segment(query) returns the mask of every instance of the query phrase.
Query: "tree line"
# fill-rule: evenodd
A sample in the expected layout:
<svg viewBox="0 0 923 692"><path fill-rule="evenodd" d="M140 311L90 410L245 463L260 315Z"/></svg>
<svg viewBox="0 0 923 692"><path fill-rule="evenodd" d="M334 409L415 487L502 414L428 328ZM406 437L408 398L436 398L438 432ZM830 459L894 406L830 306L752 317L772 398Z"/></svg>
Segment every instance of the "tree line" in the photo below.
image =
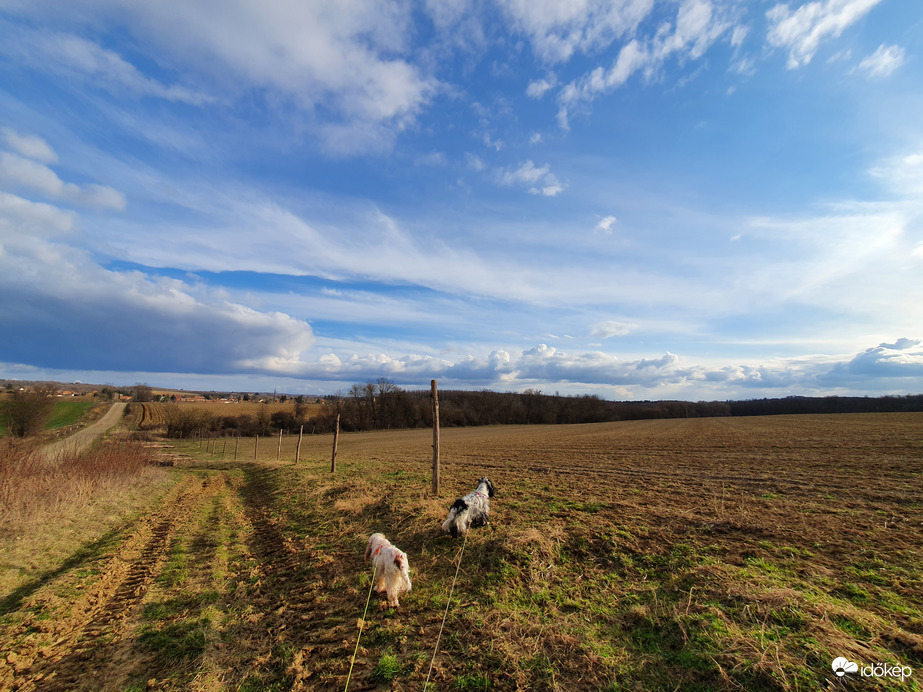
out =
<svg viewBox="0 0 923 692"><path fill-rule="evenodd" d="M534 388L517 393L502 393L489 390L440 390L440 426L445 427L524 424L576 424L648 419L794 414L923 411L923 395L871 397L804 397L796 396L734 401L609 401L594 395L574 395L546 394ZM307 407L296 398L291 409L250 415L208 417L206 413L176 406L172 423L168 420L168 435L186 437L193 428L210 434L247 436L277 434L280 430L288 434L315 434L332 432L339 417L340 429L347 432L432 427L432 404L429 390L406 391L385 378L353 386L349 390L325 397L321 413L306 417Z"/></svg>
<svg viewBox="0 0 923 692"><path fill-rule="evenodd" d="M874 397L837 396L811 397L796 396L742 400L692 402L673 400L647 401L609 401L594 395L574 395L546 394L534 388L517 393L504 393L487 390L440 390L440 425L444 427L521 424L569 424L664 418L770 415L923 411L923 394ZM320 414L308 417L309 408L303 396L292 397L292 408L269 413L268 408L253 415L214 415L200 409L165 403L162 423L170 437L189 437L195 434L261 436L282 432L312 434L332 432L338 418L342 431L359 431L432 427L432 406L429 390L405 390L383 377L376 381L353 385L346 393L341 391L325 398ZM29 391L11 392L0 401L0 423L12 436L27 436L40 431L54 406L53 387L37 388Z"/></svg>

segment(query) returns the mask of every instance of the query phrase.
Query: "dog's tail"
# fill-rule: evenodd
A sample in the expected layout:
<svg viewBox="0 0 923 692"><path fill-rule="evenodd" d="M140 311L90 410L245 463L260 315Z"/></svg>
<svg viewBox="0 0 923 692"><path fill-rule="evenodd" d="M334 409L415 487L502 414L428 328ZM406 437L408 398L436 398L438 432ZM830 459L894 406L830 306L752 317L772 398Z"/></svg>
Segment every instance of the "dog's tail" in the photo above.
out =
<svg viewBox="0 0 923 692"><path fill-rule="evenodd" d="M442 526L443 530L450 532L453 538L457 538L459 534L459 525L466 529L467 517L469 510L469 505L462 499L457 499L450 509L448 517Z"/></svg>

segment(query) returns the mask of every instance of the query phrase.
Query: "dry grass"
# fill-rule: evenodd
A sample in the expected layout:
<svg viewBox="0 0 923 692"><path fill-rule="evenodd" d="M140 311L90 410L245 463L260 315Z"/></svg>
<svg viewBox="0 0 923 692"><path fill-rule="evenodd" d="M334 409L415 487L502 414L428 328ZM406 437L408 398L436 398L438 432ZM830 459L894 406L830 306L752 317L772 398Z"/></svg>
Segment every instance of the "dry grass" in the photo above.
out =
<svg viewBox="0 0 923 692"><path fill-rule="evenodd" d="M24 583L50 569L92 537L101 535L136 508L140 500L147 499L152 489L165 481L164 471L152 466L152 452L136 443L110 441L82 454L66 453L49 462L36 445L7 439L0 442L0 597L6 596Z"/></svg>

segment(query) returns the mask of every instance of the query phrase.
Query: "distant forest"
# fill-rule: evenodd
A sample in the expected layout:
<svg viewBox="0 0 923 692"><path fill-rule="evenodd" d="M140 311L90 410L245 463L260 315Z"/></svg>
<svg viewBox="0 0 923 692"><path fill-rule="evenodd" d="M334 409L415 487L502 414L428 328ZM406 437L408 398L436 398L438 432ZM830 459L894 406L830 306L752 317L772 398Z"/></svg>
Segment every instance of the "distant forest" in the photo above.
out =
<svg viewBox="0 0 923 692"><path fill-rule="evenodd" d="M501 393L490 391L439 390L440 426L447 427L516 424L568 424L666 418L735 416L923 411L923 395L871 397L846 397L842 396L769 398L739 401L686 402L682 401L608 401L592 395L575 396L549 395L537 390L527 390L521 393ZM295 431L303 423L307 432L330 432L335 424L336 416L340 415L340 428L345 431L424 427L432 426L432 404L430 391L406 391L386 380L353 386L348 394L326 397L322 413L306 420L298 420L297 412L280 411L272 415L272 427Z"/></svg>

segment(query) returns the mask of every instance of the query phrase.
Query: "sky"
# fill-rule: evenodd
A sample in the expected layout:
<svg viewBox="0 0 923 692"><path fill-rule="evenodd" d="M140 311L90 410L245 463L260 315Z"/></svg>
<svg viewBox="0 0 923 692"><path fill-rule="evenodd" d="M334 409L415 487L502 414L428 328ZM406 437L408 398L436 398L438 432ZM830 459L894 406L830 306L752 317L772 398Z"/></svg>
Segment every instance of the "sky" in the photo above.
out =
<svg viewBox="0 0 923 692"><path fill-rule="evenodd" d="M253 392L330 393L383 377L404 388L483 389L595 395L614 400L660 399L719 400L788 396L913 394L923 392L923 8L917 0L428 0L248 1L0 0L0 377Z"/></svg>

